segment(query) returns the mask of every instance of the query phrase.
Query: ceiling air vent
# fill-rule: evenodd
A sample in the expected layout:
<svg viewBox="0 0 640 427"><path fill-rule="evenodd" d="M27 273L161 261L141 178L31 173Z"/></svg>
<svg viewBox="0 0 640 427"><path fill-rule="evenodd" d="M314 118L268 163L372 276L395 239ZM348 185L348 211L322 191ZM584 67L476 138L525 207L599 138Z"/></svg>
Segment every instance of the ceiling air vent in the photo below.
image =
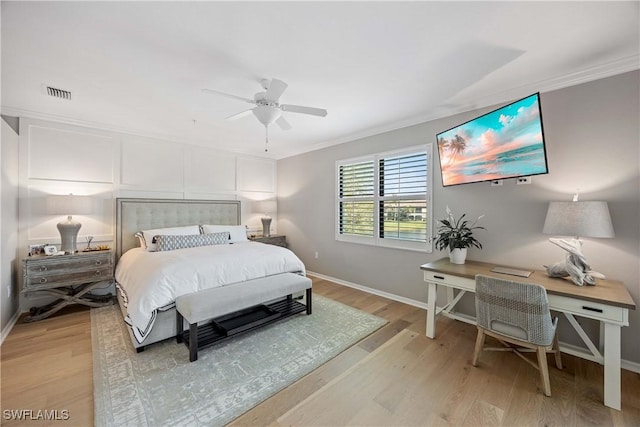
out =
<svg viewBox="0 0 640 427"><path fill-rule="evenodd" d="M70 91L65 90L56 88L49 86L45 86L46 94L50 96L58 98L67 100L71 100L72 99L72 95Z"/></svg>

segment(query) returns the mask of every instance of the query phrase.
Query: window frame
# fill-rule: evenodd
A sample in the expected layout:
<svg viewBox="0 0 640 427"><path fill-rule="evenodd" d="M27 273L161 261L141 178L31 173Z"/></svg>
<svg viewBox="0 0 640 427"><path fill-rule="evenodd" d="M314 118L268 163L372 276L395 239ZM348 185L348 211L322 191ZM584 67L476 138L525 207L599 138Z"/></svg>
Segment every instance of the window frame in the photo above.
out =
<svg viewBox="0 0 640 427"><path fill-rule="evenodd" d="M433 223L433 143L428 143L396 150L381 152L359 157L337 160L335 164L334 176L335 180L334 194L335 200L334 218L335 226L335 240L337 241L422 252L433 253L433 245L431 239ZM426 193L424 193L427 209L426 215L427 233L426 242L408 240L396 238L380 237L380 202L387 200L400 200L409 198L422 200L422 197L401 195L396 198L388 196L380 196L380 160L391 157L409 156L419 153L426 153ZM373 225L373 236L368 236L340 234L340 203L346 200L352 200L373 201L374 208ZM365 162L373 162L374 175L373 180L374 189L372 197L366 196L356 198L346 197L340 197L340 167Z"/></svg>

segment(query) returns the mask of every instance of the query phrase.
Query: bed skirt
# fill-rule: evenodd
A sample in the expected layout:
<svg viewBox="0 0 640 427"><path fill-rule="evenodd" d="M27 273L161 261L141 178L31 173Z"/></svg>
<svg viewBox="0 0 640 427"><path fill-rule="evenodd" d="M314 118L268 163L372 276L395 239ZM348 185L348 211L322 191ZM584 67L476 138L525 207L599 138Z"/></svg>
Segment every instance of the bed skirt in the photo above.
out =
<svg viewBox="0 0 640 427"><path fill-rule="evenodd" d="M127 327L134 348L138 349L157 342L171 338L175 338L177 332L176 323L176 309L174 307L165 311L158 311L157 316L152 329L145 339L142 343L138 343L130 327ZM127 315L123 300L120 292L116 292L120 309L124 319Z"/></svg>

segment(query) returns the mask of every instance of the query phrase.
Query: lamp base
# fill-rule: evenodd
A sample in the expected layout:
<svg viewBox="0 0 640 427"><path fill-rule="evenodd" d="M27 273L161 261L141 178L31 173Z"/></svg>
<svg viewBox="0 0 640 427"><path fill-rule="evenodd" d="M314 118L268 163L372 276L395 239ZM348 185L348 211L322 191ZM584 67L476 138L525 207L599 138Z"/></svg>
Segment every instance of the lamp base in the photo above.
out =
<svg viewBox="0 0 640 427"><path fill-rule="evenodd" d="M554 244L567 251L564 261L560 261L550 265L545 265L548 277L570 277L573 283L579 286L596 284L595 278L600 278L605 279L603 274L593 271L587 261L582 252L582 241L578 239L567 240L555 238L550 238L549 241Z"/></svg>
<svg viewBox="0 0 640 427"><path fill-rule="evenodd" d="M269 217L263 217L261 219L263 227L263 236L268 237L270 237L270 228L271 220L273 220Z"/></svg>
<svg viewBox="0 0 640 427"><path fill-rule="evenodd" d="M79 230L81 228L81 224L72 220L69 216L67 220L57 224L57 227L60 233L61 239L61 246L60 250L66 254L72 254L78 251L77 250L76 243Z"/></svg>

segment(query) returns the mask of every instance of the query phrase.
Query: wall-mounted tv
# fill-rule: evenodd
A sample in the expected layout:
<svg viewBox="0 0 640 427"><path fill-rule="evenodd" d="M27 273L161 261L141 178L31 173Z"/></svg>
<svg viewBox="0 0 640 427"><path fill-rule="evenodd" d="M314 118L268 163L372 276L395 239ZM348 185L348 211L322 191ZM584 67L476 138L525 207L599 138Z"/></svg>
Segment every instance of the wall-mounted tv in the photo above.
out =
<svg viewBox="0 0 640 427"><path fill-rule="evenodd" d="M548 173L539 94L539 92L440 133L436 136L441 169L443 186L447 186L543 174Z"/></svg>

